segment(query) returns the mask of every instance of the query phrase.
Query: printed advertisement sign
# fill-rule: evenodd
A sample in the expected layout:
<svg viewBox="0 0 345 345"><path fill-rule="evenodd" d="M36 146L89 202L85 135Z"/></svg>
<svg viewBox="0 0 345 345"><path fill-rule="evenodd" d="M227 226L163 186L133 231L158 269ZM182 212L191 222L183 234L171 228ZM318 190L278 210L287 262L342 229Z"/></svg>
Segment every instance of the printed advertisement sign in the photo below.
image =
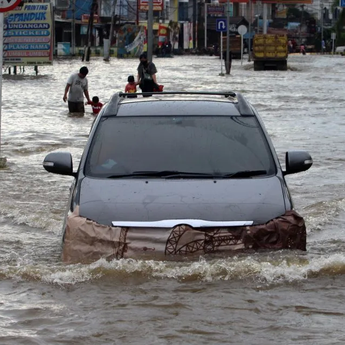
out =
<svg viewBox="0 0 345 345"><path fill-rule="evenodd" d="M153 11L163 11L163 0L153 0ZM148 0L139 0L139 9L142 11L148 11L149 5Z"/></svg>
<svg viewBox="0 0 345 345"><path fill-rule="evenodd" d="M18 7L13 11L5 13L4 20L4 40L3 44L4 58L4 64L9 64L18 66L29 65L44 65L53 63L52 18L50 3L25 3L22 7Z"/></svg>
<svg viewBox="0 0 345 345"><path fill-rule="evenodd" d="M207 15L212 16L224 16L224 6L222 5L217 5L207 4Z"/></svg>
<svg viewBox="0 0 345 345"><path fill-rule="evenodd" d="M168 41L168 32L167 27L163 25L159 25L158 34L158 46L161 47L164 43Z"/></svg>

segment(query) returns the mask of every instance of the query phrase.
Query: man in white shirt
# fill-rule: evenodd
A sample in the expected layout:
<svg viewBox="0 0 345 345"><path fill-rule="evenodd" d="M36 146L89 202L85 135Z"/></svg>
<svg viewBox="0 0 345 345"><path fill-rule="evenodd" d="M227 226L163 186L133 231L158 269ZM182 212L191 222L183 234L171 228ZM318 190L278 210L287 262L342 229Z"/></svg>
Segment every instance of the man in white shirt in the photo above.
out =
<svg viewBox="0 0 345 345"><path fill-rule="evenodd" d="M70 76L67 81L63 98L64 102L68 99L68 106L70 113L85 113L84 102L84 94L88 102L91 102L88 91L88 81L86 77L88 73L88 67L84 66L80 68L79 73L75 73Z"/></svg>

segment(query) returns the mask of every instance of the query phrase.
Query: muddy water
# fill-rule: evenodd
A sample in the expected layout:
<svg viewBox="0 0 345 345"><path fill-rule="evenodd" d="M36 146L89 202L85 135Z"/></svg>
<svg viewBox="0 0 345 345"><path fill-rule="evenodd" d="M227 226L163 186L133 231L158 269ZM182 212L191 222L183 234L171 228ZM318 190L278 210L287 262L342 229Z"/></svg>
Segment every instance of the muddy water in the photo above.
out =
<svg viewBox="0 0 345 345"><path fill-rule="evenodd" d="M296 149L308 150L315 161L310 171L286 177L298 211L305 217L308 231L308 250L305 254L286 252L240 255L224 259L200 260L196 262L167 262L126 260L107 262L101 260L90 265L63 265L60 260L61 229L71 178L46 173L41 164L45 155L54 150L71 151L76 168L93 119L89 107L84 117L70 117L62 98L67 77L82 66L81 60L56 60L51 67L40 67L38 77L30 67L18 75L9 75L4 71L2 92L1 155L7 157L9 168L0 172L0 344L8 345L29 344L301 344L344 344L345 250L345 138L344 57L296 55L289 57L289 70L253 72L252 63L235 61L230 76L219 76L221 66L218 58L206 56L198 57L186 56L169 59L155 59L159 83L165 85L165 90L228 90L241 91L261 114L283 164L285 151ZM90 96L98 95L102 102L107 102L114 91L123 90L129 74L136 74L137 60L112 60L107 63L93 57L88 64Z"/></svg>

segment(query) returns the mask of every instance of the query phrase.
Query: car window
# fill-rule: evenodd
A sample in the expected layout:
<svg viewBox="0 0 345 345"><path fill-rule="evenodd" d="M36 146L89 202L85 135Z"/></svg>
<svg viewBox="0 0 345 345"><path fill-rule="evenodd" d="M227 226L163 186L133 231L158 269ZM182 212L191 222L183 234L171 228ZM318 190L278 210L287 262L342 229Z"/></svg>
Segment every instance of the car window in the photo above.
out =
<svg viewBox="0 0 345 345"><path fill-rule="evenodd" d="M106 177L118 174L128 174L140 171L175 171L212 174L230 174L242 171L266 171L268 175L275 173L275 165L269 146L262 130L255 116L242 117L238 116L196 116L152 116L108 117L98 123L87 157L84 172L86 176Z"/></svg>

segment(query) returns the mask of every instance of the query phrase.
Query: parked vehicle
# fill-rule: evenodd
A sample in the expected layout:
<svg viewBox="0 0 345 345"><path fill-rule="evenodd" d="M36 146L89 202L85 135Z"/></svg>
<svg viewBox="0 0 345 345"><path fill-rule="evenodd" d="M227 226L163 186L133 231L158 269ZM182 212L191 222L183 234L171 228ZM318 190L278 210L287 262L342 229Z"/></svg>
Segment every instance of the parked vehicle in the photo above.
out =
<svg viewBox="0 0 345 345"><path fill-rule="evenodd" d="M155 93L149 97L126 98L125 93L116 93L96 118L77 169L74 173L71 153L65 152L51 152L44 158L43 166L49 172L74 177L70 192L70 197L63 227L63 244L62 257L65 262L91 262L100 258L148 258L162 259L231 252L235 250L286 249L306 250L306 230L304 220L294 209L285 176L310 169L313 160L306 151L290 151L285 154L285 171L281 166L272 143L261 118L253 106L239 93L229 92L169 92Z"/></svg>
<svg viewBox="0 0 345 345"><path fill-rule="evenodd" d="M335 53L336 54L345 55L345 46L338 46L337 48L336 46Z"/></svg>
<svg viewBox="0 0 345 345"><path fill-rule="evenodd" d="M229 49L231 52L232 58L235 59L240 59L241 57L241 36L239 35L235 35L237 36L230 36L229 39ZM223 36L223 52L226 52L227 48L227 37L225 36Z"/></svg>
<svg viewBox="0 0 345 345"><path fill-rule="evenodd" d="M286 35L272 34L255 34L253 41L253 52L254 70L258 71L259 70L271 69L282 70L287 70L288 44L288 40Z"/></svg>

